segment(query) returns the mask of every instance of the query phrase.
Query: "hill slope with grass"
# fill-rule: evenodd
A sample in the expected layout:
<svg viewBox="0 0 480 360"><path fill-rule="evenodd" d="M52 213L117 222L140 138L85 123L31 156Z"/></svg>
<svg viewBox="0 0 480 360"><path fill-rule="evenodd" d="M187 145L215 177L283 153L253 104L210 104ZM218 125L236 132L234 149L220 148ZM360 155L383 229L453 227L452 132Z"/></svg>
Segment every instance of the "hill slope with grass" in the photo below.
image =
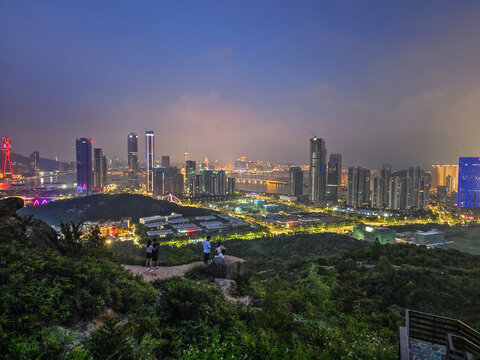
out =
<svg viewBox="0 0 480 360"><path fill-rule="evenodd" d="M477 329L480 325L480 257L453 250L430 249L408 245L372 245L331 234L303 235L243 241L235 240L226 242L227 253L245 258L250 265L248 274L238 281L235 296L251 295L253 306L228 303L211 276L201 267L188 271L183 278L174 278L148 283L124 270L119 259L120 254L136 250L127 244L118 248L107 246L94 227L87 236L82 236L75 225L64 225L59 237L41 220L17 215L14 210L22 204L19 200L0 201L0 352L5 359L238 359L398 359L398 326L404 322L403 315L406 307L461 319ZM199 260L198 245L182 248L170 248L167 260L173 263ZM263 270L262 262L271 270Z"/></svg>
<svg viewBox="0 0 480 360"><path fill-rule="evenodd" d="M179 205L168 201L158 200L145 196L133 194L121 194L111 195L99 194L71 199L61 200L44 205L35 207L31 206L21 209L19 213L24 216L32 215L43 220L52 225L58 225L62 222L98 221L111 220L119 220L123 217L131 217L134 222L138 221L138 217L144 217L156 215L167 215L173 212L180 213L186 216L192 216L203 215L211 213L209 210Z"/></svg>

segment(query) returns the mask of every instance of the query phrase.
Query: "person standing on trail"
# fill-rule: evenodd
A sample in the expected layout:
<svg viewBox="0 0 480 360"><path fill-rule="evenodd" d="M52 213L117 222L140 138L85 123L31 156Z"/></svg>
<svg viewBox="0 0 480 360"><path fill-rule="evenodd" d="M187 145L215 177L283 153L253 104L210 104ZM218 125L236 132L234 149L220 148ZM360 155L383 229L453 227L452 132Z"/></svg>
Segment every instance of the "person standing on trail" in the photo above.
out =
<svg viewBox="0 0 480 360"><path fill-rule="evenodd" d="M157 238L155 238L152 247L153 245L152 258L152 263L153 268L159 267L158 266L158 259L159 249L160 247L159 242Z"/></svg>
<svg viewBox="0 0 480 360"><path fill-rule="evenodd" d="M146 270L148 271L152 271L151 267L152 265L153 246L151 240L148 240L147 246L146 249Z"/></svg>
<svg viewBox="0 0 480 360"><path fill-rule="evenodd" d="M209 259L210 253L210 246L211 248L210 241L210 236L207 236L206 241L205 239L202 243L203 247L204 257L203 261L206 265L207 264Z"/></svg>

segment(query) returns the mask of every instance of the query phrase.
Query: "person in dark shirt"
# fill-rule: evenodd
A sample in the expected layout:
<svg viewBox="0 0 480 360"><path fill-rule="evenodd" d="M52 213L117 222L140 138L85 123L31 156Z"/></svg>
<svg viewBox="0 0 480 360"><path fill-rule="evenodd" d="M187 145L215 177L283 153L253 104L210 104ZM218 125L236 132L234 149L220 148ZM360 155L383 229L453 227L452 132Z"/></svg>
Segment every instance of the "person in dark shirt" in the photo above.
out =
<svg viewBox="0 0 480 360"><path fill-rule="evenodd" d="M154 268L158 267L158 261L159 247L159 243L157 238L155 238L153 244L152 258L153 266Z"/></svg>

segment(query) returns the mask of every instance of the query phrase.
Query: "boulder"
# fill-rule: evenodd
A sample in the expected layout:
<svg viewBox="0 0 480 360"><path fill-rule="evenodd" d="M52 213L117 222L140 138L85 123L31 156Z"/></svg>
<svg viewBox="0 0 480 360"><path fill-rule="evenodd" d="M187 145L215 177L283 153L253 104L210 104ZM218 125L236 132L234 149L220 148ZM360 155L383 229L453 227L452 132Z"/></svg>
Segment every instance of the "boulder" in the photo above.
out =
<svg viewBox="0 0 480 360"><path fill-rule="evenodd" d="M42 249L54 248L58 246L57 245L58 236L55 230L49 225L40 219L32 219L30 223L26 229L25 234L28 239L34 243L35 247Z"/></svg>
<svg viewBox="0 0 480 360"><path fill-rule="evenodd" d="M11 197L0 201L0 218L3 217L17 217L16 211L24 207L24 200L18 197Z"/></svg>
<svg viewBox="0 0 480 360"><path fill-rule="evenodd" d="M215 258L207 265L207 269L211 271L216 278L228 279L233 280L237 280L245 274L245 260L243 259L232 256L225 256L221 258Z"/></svg>

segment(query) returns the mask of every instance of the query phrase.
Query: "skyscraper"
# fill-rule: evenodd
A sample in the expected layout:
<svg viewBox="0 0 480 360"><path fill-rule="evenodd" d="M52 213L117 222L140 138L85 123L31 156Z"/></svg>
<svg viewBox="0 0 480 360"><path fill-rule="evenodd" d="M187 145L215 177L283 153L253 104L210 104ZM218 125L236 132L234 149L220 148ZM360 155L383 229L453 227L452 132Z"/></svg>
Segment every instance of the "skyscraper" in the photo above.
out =
<svg viewBox="0 0 480 360"><path fill-rule="evenodd" d="M77 179L77 191L88 195L92 190L93 185L92 162L92 145L93 141L88 138L76 138L76 157Z"/></svg>
<svg viewBox="0 0 480 360"><path fill-rule="evenodd" d="M310 139L310 167L309 178L310 182L309 195L309 200L313 203L322 206L326 205L326 192L327 182L326 161L327 151L325 141L320 138L315 137Z"/></svg>
<svg viewBox="0 0 480 360"><path fill-rule="evenodd" d="M129 180L136 182L138 179L138 136L134 133L130 133L127 137L128 162L128 170Z"/></svg>
<svg viewBox="0 0 480 360"><path fill-rule="evenodd" d="M377 208L384 208L389 207L390 199L390 187L392 172L392 168L391 164L383 164L382 166L380 183L379 184L380 200L379 205L381 205Z"/></svg>
<svg viewBox="0 0 480 360"><path fill-rule="evenodd" d="M94 151L94 184L94 188L101 188L102 186L102 149L100 148L94 148L93 153Z"/></svg>
<svg viewBox="0 0 480 360"><path fill-rule="evenodd" d="M165 155L161 157L162 165L162 167L167 168L171 167L170 166L170 157L167 155L166 157Z"/></svg>
<svg viewBox="0 0 480 360"><path fill-rule="evenodd" d="M39 167L39 153L38 151L34 151L34 152L30 154L29 165L29 172L30 176L36 176L38 175Z"/></svg>
<svg viewBox="0 0 480 360"><path fill-rule="evenodd" d="M480 209L480 157L461 157L459 160L459 167L457 201L457 205L462 208Z"/></svg>
<svg viewBox="0 0 480 360"><path fill-rule="evenodd" d="M102 155L101 162L101 183L102 187L104 187L108 184L107 179L107 157L106 155Z"/></svg>
<svg viewBox="0 0 480 360"><path fill-rule="evenodd" d="M360 207L366 205L370 205L370 170L360 167L350 167L348 174L347 204L348 205L354 207Z"/></svg>
<svg viewBox="0 0 480 360"><path fill-rule="evenodd" d="M303 194L303 172L301 168L299 167L291 167L289 172L290 184L290 195L293 196L302 196Z"/></svg>
<svg viewBox="0 0 480 360"><path fill-rule="evenodd" d="M154 131L146 131L145 140L145 164L146 184L146 188L147 192L153 192L153 179L154 157Z"/></svg>
<svg viewBox="0 0 480 360"><path fill-rule="evenodd" d="M334 203L338 201L338 190L341 185L342 165L342 154L332 153L329 158L328 165L327 188L327 200Z"/></svg>
<svg viewBox="0 0 480 360"><path fill-rule="evenodd" d="M162 167L156 167L154 168L153 169L153 194L156 196L162 196L165 192L165 175L166 169Z"/></svg>

